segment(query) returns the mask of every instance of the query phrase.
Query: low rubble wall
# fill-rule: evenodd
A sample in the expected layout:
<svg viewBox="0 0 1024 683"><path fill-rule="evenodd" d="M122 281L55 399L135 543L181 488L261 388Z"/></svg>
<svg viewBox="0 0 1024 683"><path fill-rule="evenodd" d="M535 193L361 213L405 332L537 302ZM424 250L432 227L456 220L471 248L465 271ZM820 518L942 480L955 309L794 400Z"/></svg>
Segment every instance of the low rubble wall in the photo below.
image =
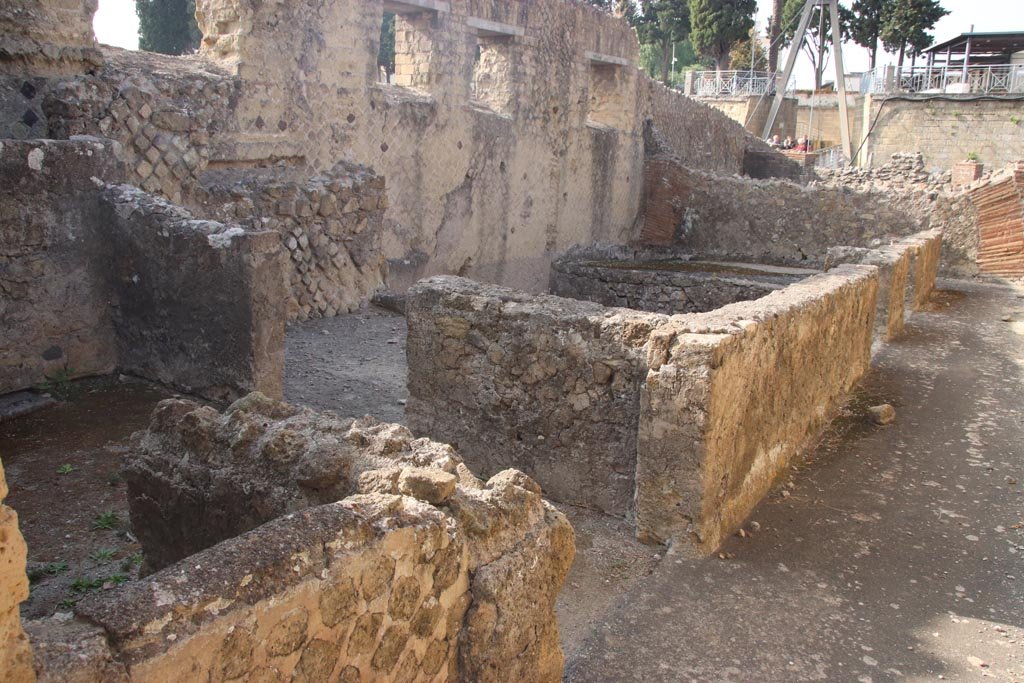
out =
<svg viewBox="0 0 1024 683"><path fill-rule="evenodd" d="M804 276L748 272L737 266L733 268L669 258L646 260L621 250L599 249L595 250L575 249L552 263L551 292L558 296L664 314L707 312L734 302L757 299L798 280Z"/></svg>
<svg viewBox="0 0 1024 683"><path fill-rule="evenodd" d="M453 277L436 277L417 283L407 296L409 391L406 417L413 432L454 444L482 474L491 474L514 465L543 483L546 493L554 499L626 517L630 512L635 489L636 425L639 413L639 388L645 378L644 346L651 330L667 321L666 317L561 298L533 295Z"/></svg>
<svg viewBox="0 0 1024 683"><path fill-rule="evenodd" d="M55 618L28 624L40 681L161 680L231 680L560 681L563 665L553 604L574 556L573 532L565 517L543 500L539 486L520 472L506 470L484 482L475 478L449 446L413 438L406 428L365 420L347 427L334 418L251 395L222 414L186 401L166 401L156 411L150 430L136 439L133 456L152 468L128 481L132 495L139 495L138 477L152 476L150 491L171 488L151 504L180 528L201 528L227 499L212 488L188 488L205 476L246 478L258 471L240 455L262 452L278 469L290 467L297 478L280 478L278 499L259 514L272 519L119 589L80 601L72 622ZM169 540L143 532L141 538L147 557ZM132 522L141 532L154 518L139 515L133 501ZM356 493L336 502L314 504L343 490ZM336 485L319 488L306 476L315 471L321 484L332 478ZM253 483L258 488L275 477L265 469ZM237 499L222 512L248 514Z"/></svg>
<svg viewBox="0 0 1024 683"><path fill-rule="evenodd" d="M648 353L649 374L643 386L641 418L639 424L636 515L639 538L660 543L688 538L700 552L711 552L742 522L803 447L825 426L848 392L869 366L877 281L877 269L867 266L843 265L752 302L732 304L712 313L675 317L651 336Z"/></svg>
<svg viewBox="0 0 1024 683"><path fill-rule="evenodd" d="M843 265L752 301L737 303L709 313L672 316L645 314L552 297L537 297L452 277L430 278L411 288L407 302L410 368L408 418L414 432L455 442L471 464L485 472L514 463L535 477L555 499L636 519L638 537L651 542L691 542L698 551L710 552L750 511L802 447L825 425L847 392L869 366L879 273L873 266ZM510 445L507 461L493 462L493 444ZM595 372L604 365L615 370Z"/></svg>
<svg viewBox="0 0 1024 683"><path fill-rule="evenodd" d="M721 177L684 167L677 158L662 154L648 159L645 174L645 206L637 239L638 244L676 248L684 252L764 263L799 264L823 260L829 247L840 245L872 247L928 228L926 219L888 206L878 194L824 186L804 187L790 182Z"/></svg>

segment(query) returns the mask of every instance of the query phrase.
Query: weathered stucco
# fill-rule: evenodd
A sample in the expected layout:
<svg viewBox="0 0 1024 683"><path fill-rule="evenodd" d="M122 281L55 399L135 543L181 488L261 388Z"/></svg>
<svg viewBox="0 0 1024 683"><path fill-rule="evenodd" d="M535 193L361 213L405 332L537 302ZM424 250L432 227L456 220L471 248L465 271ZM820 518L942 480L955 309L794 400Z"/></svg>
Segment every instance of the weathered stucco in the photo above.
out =
<svg viewBox="0 0 1024 683"><path fill-rule="evenodd" d="M109 186L103 191L105 232L109 237L107 278L118 305L112 316L118 339L118 366L129 372L214 400L228 401L257 389L276 397L282 396L285 311L283 261L278 236L270 232L247 232L239 226L194 219L188 212L130 186Z"/></svg>
<svg viewBox="0 0 1024 683"><path fill-rule="evenodd" d="M117 362L115 334L110 315L108 294L102 280L105 239L100 223L101 201L91 177L117 177L120 171L109 140L83 139L71 141L0 141L0 394L41 384L49 377L75 377L112 372Z"/></svg>
<svg viewBox="0 0 1024 683"><path fill-rule="evenodd" d="M122 179L115 141L76 137L69 141L5 141L0 144L0 202L5 209L0 219L0 290L5 295L0 310L0 393L31 387L46 381L109 373L117 368L218 400L227 400L256 389L280 396L283 378L284 284L280 240L274 232L247 232L240 227L193 219L191 213L130 186L102 184Z"/></svg>

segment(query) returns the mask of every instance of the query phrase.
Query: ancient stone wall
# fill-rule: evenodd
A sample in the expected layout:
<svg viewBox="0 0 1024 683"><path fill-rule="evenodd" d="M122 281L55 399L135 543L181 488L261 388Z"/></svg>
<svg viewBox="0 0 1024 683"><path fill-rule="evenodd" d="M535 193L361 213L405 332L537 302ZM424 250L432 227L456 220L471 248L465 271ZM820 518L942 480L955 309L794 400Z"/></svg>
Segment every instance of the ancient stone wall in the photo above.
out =
<svg viewBox="0 0 1024 683"><path fill-rule="evenodd" d="M1024 98L1017 96L995 98L957 97L902 96L875 100L870 104L873 128L864 150L871 163L883 163L895 152L921 152L928 171L947 171L957 162L963 161L972 153L989 168L997 168L1024 158Z"/></svg>
<svg viewBox="0 0 1024 683"><path fill-rule="evenodd" d="M251 172L224 171L207 173L203 188L205 215L241 224L252 230L272 230L278 232L289 256L290 295L287 304L288 318L302 320L353 312L384 285L387 269L382 244L384 213L388 205L384 180L369 169L353 164L340 163L332 169L302 182L296 182L268 173L262 176Z"/></svg>
<svg viewBox="0 0 1024 683"><path fill-rule="evenodd" d="M28 598L29 590L26 568L27 549L19 529L17 512L2 503L8 493L2 461L0 461L0 670L5 680L14 683L29 683L35 680L32 668L32 653L21 623L19 604Z"/></svg>
<svg viewBox="0 0 1024 683"><path fill-rule="evenodd" d="M91 21L97 7L97 0L5 0L0 10L0 73L23 70L27 68L54 73L83 70L101 63L102 59L97 49Z"/></svg>
<svg viewBox="0 0 1024 683"><path fill-rule="evenodd" d="M926 220L888 205L878 195L836 187L804 187L784 181L762 181L720 177L686 168L670 156L659 155L649 160L646 171L645 208L638 240L641 244L671 246L686 252L737 258L769 263L775 262L795 264L821 262L830 246L875 246L891 239L912 234L928 226Z"/></svg>
<svg viewBox="0 0 1024 683"><path fill-rule="evenodd" d="M870 168L852 167L832 170L818 169L816 183L835 188L870 193L895 210L911 216L923 226L943 231L940 269L945 273L957 277L972 276L978 272L977 262L979 237L978 212L967 194L951 185L950 172L928 173L921 153L894 153L886 164Z"/></svg>
<svg viewBox="0 0 1024 683"><path fill-rule="evenodd" d="M229 401L256 389L279 398L283 391L285 296L284 259L278 235L273 232L248 232L239 226L194 219L188 211L130 186L108 186L102 195L105 209L101 219L108 239L106 276L117 303L112 319L117 336L118 363L125 371L217 401Z"/></svg>
<svg viewBox="0 0 1024 683"><path fill-rule="evenodd" d="M555 260L552 265L551 292L558 296L594 302L606 306L621 307L666 314L706 312L734 302L759 298L813 273L809 271L803 275L785 275L679 260L662 257L661 261L626 257L622 250L594 250L576 249Z"/></svg>
<svg viewBox="0 0 1024 683"><path fill-rule="evenodd" d="M636 68L639 47L634 32L622 21L574 0L393 2L387 8L398 12L396 84L380 84L376 60L384 3L338 0L322 6L307 2L266 4L249 0L199 0L198 17L205 34L202 57L173 58L104 48L102 65L78 76L29 79L29 99L16 79L0 85L0 124L17 136L91 134L118 139L131 183L197 209L201 202L193 193L206 170L283 168L299 184L344 159L366 164L388 180L390 200L381 237L384 256L392 261L391 287L400 291L424 274L449 272L536 290L545 280L552 256L577 243L626 240L639 210L643 162L642 123L649 118L662 128L689 165L717 172L736 173L748 171L747 149L768 149L725 116L647 79ZM779 157L777 165L757 163L758 173L787 174L794 170ZM334 305L328 302L305 303L321 314ZM87 2L63 4L91 14Z"/></svg>
<svg viewBox="0 0 1024 683"><path fill-rule="evenodd" d="M844 265L753 302L739 302L710 313L675 317L652 335L648 355L649 374L643 386L641 418L639 424L636 513L639 537L653 541L688 538L703 552L711 551L746 518L780 474L828 421L847 393L869 366L878 272L873 267Z"/></svg>
<svg viewBox="0 0 1024 683"><path fill-rule="evenodd" d="M878 291L875 315L875 345L893 340L903 332L905 325L905 306L913 289L910 285L911 269L918 246L898 243L896 244L872 249L853 247L838 247L829 249L827 260L830 264L855 263L875 266L878 270Z"/></svg>
<svg viewBox="0 0 1024 683"><path fill-rule="evenodd" d="M71 623L41 622L30 626L41 681L61 681L73 671L77 681L142 680L244 680L560 681L563 665L553 604L574 556L573 531L564 517L542 499L539 486L522 474L508 469L485 482L476 479L450 447L413 438L404 427L364 421L353 425L253 395L222 414L182 401L166 401L157 411L150 431L136 440L137 455L153 467L147 476L171 489L152 502L154 516L132 517L138 529L153 521L158 508L182 527L202 528L212 515L237 512L260 502L225 498L210 487L189 489L203 474L275 483L284 497L294 496L284 517L272 503L260 513L271 520L111 593L84 599L76 606L77 620ZM269 470L287 468L298 477L278 478L236 456L254 449L269 459ZM147 555L169 541L155 534L142 537ZM339 492L338 485L361 492L334 503L316 504ZM184 482L173 478L176 471L190 473Z"/></svg>
<svg viewBox="0 0 1024 683"><path fill-rule="evenodd" d="M671 316L640 313L551 297L538 297L450 277L430 278L411 289L407 303L410 369L408 417L414 432L455 442L470 463L488 472L513 463L531 473L554 499L636 518L638 536L650 542L689 541L700 552L709 552L749 513L778 475L827 422L847 392L869 366L879 279L877 266L842 265L752 301L735 303L708 313ZM495 443L506 459L494 461ZM769 394L778 398L767 403L756 398ZM937 240L928 253L938 254Z"/></svg>
<svg viewBox="0 0 1024 683"><path fill-rule="evenodd" d="M801 169L768 146L760 137L748 133L742 125L715 108L648 79L644 81L649 107L649 117L664 140L686 167L722 174L750 174L753 169L758 177L784 177L795 179L801 178ZM768 156L752 162L751 151Z"/></svg>
<svg viewBox="0 0 1024 683"><path fill-rule="evenodd" d="M410 399L405 412L413 432L454 444L482 474L491 474L513 465L543 483L546 493L554 499L626 517L632 508L636 459L636 424L639 412L639 387L644 378L643 345L652 328L665 323L666 317L624 310L606 309L596 304L552 297L535 297L503 288L478 284L461 278L437 277L420 282L410 290L405 309L410 331L408 345Z"/></svg>
<svg viewBox="0 0 1024 683"><path fill-rule="evenodd" d="M108 244L100 229L101 203L92 176L118 178L120 170L109 140L83 139L57 142L4 140L0 145L0 394L42 384L48 376L63 379L111 372L117 363L115 333L110 317L107 292L102 279L102 253Z"/></svg>

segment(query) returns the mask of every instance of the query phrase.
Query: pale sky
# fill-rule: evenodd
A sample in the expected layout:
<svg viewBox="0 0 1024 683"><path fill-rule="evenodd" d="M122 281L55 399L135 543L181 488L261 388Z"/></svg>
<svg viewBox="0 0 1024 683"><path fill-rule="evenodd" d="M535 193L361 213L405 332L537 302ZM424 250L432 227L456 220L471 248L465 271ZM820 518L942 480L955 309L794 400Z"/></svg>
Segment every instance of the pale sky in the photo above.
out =
<svg viewBox="0 0 1024 683"><path fill-rule="evenodd" d="M941 5L952 13L938 22L934 34L938 43L970 30L972 23L975 31L983 32L1002 31L1024 31L1024 0L941 0ZM99 0L99 9L95 17L94 25L99 42L131 49L138 49L138 24L134 0ZM867 51L853 43L843 47L846 72L858 72L866 70L868 65ZM813 85L813 68L808 58L802 54L797 63L797 84L802 88ZM771 8L771 0L759 0L758 27L763 33ZM878 66L896 62L895 57L888 55L879 55ZM834 80L834 67L830 61L827 68L832 69L825 80ZM849 6L852 0L841 0L841 4Z"/></svg>

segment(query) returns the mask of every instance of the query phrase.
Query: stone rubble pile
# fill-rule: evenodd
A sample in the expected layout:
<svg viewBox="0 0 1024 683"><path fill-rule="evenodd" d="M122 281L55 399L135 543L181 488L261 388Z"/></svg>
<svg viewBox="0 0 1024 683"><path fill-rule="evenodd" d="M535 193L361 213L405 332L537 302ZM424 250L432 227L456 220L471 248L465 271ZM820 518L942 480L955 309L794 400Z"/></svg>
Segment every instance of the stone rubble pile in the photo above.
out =
<svg viewBox="0 0 1024 683"><path fill-rule="evenodd" d="M863 191L894 189L894 190L907 189L937 191L951 191L951 175L949 171L937 174L930 174L925 168L924 160L921 153L894 153L889 162L876 168L847 167L835 169L817 169L818 180L816 184L828 186L843 186Z"/></svg>

